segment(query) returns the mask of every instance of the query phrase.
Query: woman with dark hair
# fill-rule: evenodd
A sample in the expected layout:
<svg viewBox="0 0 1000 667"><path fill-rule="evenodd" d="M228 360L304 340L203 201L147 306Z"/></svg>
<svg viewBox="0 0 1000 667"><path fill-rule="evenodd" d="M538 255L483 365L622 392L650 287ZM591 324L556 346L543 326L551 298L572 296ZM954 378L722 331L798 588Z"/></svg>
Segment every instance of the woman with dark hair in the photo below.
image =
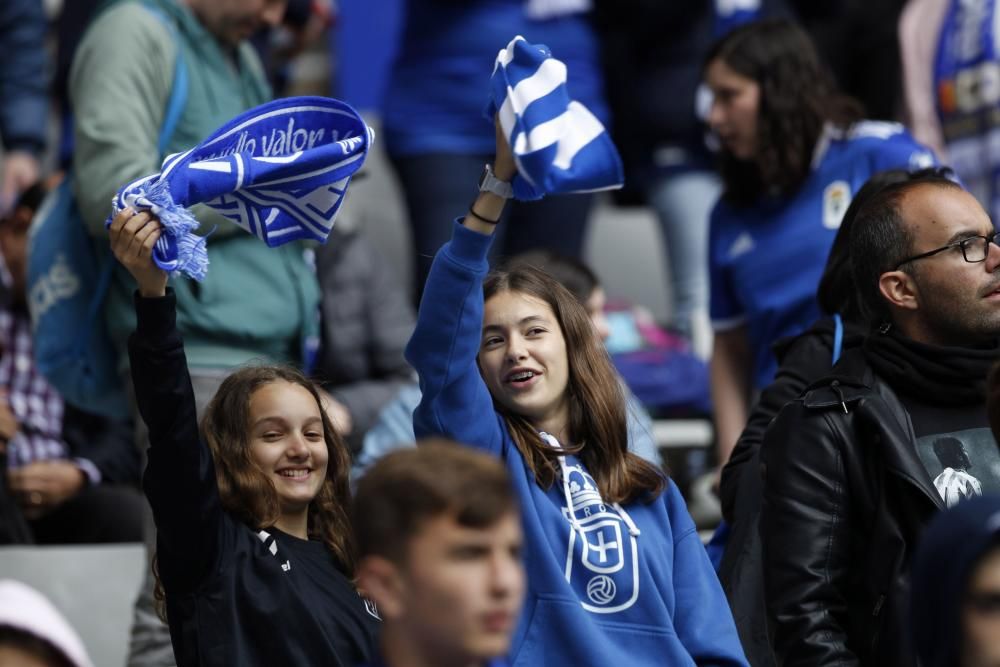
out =
<svg viewBox="0 0 1000 667"><path fill-rule="evenodd" d="M143 484L157 527L156 571L165 596L166 615L178 665L355 665L370 659L378 625L377 617L353 587L354 547L350 526L349 457L324 408L321 390L295 369L283 366L246 367L227 377L206 409L202 423L203 445L196 420L195 403L182 342L175 325L175 301L165 273L154 264L150 255L162 228L153 216L127 209L116 217L110 229L112 252L136 280L136 329L128 343L137 406L149 430L150 450Z"/></svg>
<svg viewBox="0 0 1000 667"><path fill-rule="evenodd" d="M677 487L658 469L627 450L626 403L609 358L584 307L561 285L541 270L522 265L490 273L487 256L504 205L503 188L485 184L464 219L454 225L452 239L436 254L426 285L415 332L407 348L407 357L420 376L422 400L413 417L417 437L439 435L480 448L502 458L511 474L520 499L528 576L526 606L512 640L511 661L513 665L746 664L721 590ZM516 170L507 142L498 130L494 177L509 182Z"/></svg>
<svg viewBox="0 0 1000 667"><path fill-rule="evenodd" d="M711 376L720 465L725 463L747 420L751 393L768 386L777 366L770 346L778 339L799 333L820 316L815 296L824 262L842 218L855 192L873 173L892 168L917 168L933 164L933 155L915 142L899 124L862 121L859 104L837 93L806 34L788 21L763 21L738 28L714 46L705 61L705 79L714 96L708 120L721 145L719 165L725 189L712 214L710 238L711 314L715 331Z"/></svg>

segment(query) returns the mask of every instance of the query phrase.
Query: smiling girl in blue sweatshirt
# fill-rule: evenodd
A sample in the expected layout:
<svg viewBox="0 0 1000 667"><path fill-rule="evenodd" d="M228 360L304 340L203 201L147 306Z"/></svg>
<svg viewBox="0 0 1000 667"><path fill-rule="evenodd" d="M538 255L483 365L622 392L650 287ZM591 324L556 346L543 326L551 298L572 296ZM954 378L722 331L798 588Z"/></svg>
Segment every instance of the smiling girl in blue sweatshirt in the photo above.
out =
<svg viewBox="0 0 1000 667"><path fill-rule="evenodd" d="M565 289L541 271L529 267L489 273L487 254L505 201L502 184L480 193L463 221L454 225L452 240L438 252L426 284L415 331L407 349L407 358L419 374L423 398L413 417L417 437L439 434L498 455L509 468L520 497L528 583L525 607L511 645L512 665L580 666L663 665L746 665L729 608L678 489L661 471L627 451L626 408L617 377L584 309ZM509 182L516 170L508 146L499 131L494 178Z"/></svg>

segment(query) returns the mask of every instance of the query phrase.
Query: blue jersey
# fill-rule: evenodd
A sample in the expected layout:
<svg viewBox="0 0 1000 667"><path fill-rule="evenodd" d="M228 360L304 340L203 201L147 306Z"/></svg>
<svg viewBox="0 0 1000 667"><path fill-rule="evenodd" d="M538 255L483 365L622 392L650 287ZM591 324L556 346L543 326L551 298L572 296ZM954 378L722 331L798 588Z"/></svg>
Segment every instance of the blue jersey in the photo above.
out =
<svg viewBox="0 0 1000 667"><path fill-rule="evenodd" d="M755 206L735 207L721 200L712 211L710 237L711 315L716 332L746 325L753 362L752 384L757 390L770 384L777 367L770 345L782 337L798 334L820 316L815 294L834 238L853 194L876 172L894 168L918 168L934 165L933 153L916 142L900 124L864 121L843 132L828 126L818 145L811 174L792 198L762 198Z"/></svg>
<svg viewBox="0 0 1000 667"><path fill-rule="evenodd" d="M396 155L420 155L430 153L479 154L492 155L495 149L495 132L492 121L484 116L490 92L490 78L498 52L516 35L522 35L529 43L547 45L553 56L566 64L568 93L607 125L609 114L604 97L599 40L588 13L581 11L589 3L539 0L482 0L460 3L435 0L406 0L406 16L400 46L383 100L383 137L389 153Z"/></svg>
<svg viewBox="0 0 1000 667"><path fill-rule="evenodd" d="M1000 35L997 28L997 7L995 2L961 2L953 0L944 16L934 66L934 89L942 133L952 166L963 183L996 221L1000 212L1000 152L997 148L1000 137L1000 90L996 82L1000 76Z"/></svg>

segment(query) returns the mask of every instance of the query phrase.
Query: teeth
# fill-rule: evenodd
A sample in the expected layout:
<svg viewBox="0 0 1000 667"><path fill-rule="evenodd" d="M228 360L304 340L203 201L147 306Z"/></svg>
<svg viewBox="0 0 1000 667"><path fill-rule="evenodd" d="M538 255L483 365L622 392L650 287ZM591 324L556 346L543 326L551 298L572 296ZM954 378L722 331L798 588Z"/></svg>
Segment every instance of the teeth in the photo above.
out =
<svg viewBox="0 0 1000 667"><path fill-rule="evenodd" d="M529 379L535 376L532 371L525 371L511 376L511 381L517 381Z"/></svg>
<svg viewBox="0 0 1000 667"><path fill-rule="evenodd" d="M302 477L306 476L310 472L306 469L298 469L296 470L284 470L279 473L281 476L290 477Z"/></svg>

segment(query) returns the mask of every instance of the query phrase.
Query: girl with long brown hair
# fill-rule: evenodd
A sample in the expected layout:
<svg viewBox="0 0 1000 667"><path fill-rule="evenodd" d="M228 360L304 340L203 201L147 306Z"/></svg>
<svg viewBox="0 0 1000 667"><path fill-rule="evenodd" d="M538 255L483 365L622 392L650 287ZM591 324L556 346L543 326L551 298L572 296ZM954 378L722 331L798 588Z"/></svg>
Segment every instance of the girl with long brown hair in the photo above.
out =
<svg viewBox="0 0 1000 667"><path fill-rule="evenodd" d="M705 59L704 79L713 96L708 122L720 144L719 165L724 190L711 215L709 241L710 313L715 334L711 366L711 386L720 465L725 464L748 419L751 396L770 384L778 365L771 346L780 339L801 333L821 315L815 295L829 251L852 197L872 174L892 168L913 169L932 165L935 158L897 123L863 121L861 105L839 93L805 31L786 20L765 20L738 27L714 45Z"/></svg>
<svg viewBox="0 0 1000 667"><path fill-rule="evenodd" d="M560 284L540 270L522 265L491 273L486 258L505 201L503 184L515 175L514 161L503 135L497 131L497 157L465 219L454 225L452 240L437 253L425 286L416 330L407 348L407 357L419 374L423 398L413 417L417 436L441 435L492 452L506 463L520 497L528 581L526 604L512 643L511 664L550 666L680 664L746 665L726 601L678 489L662 471L627 450L625 403L617 376L584 307Z"/></svg>
<svg viewBox="0 0 1000 667"><path fill-rule="evenodd" d="M138 282L135 304L138 325L128 344L137 406L149 430L150 451L143 485L157 525L157 574L165 594L166 612L177 665L356 665L370 658L378 625L376 611L356 591L352 582L355 553L350 523L349 454L325 412L319 389L293 367L264 365L239 369L225 379L204 413L200 438L193 393L182 342L175 325L175 300L165 273L152 262L151 252L160 234L160 223L149 214L124 210L110 226L112 252Z"/></svg>

